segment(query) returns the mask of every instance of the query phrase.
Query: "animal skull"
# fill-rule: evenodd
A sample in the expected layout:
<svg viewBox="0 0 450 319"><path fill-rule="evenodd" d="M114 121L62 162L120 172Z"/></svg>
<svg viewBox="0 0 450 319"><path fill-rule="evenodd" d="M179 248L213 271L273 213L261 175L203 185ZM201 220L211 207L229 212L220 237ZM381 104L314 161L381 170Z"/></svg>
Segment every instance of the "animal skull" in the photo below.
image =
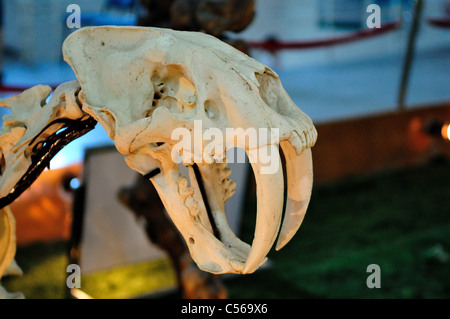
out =
<svg viewBox="0 0 450 319"><path fill-rule="evenodd" d="M167 29L134 27L105 27L82 28L69 36L63 44L63 52L65 59L75 71L81 90L69 95L71 100L81 104L81 110L73 107L71 112L47 111L46 115L39 114L43 119L58 116L82 119L88 114L102 125L113 140L118 151L126 156L126 162L133 170L150 177L170 217L184 238L193 258L201 269L214 273L252 273L263 263L279 232L283 213L284 179L282 167L267 175L262 173L264 166L257 152L280 146L286 160L287 188L286 211L276 248L281 249L293 236L301 224L309 202L312 186L312 168L311 147L315 144L317 133L310 119L292 101L283 88L276 73L267 67L219 40L203 33L175 31ZM245 149L251 161L257 185L257 214L255 234L252 246L240 240L228 227L224 210L225 201L233 195L235 185L229 178L230 170L218 160L230 148L236 146ZM183 156L183 163L189 167L189 180L181 174L172 154L177 144L172 134L176 128L184 128L194 133L196 121L201 121L203 129L225 132L229 128L235 128L238 134L224 137L221 149L209 149L205 146L209 141L203 133L200 143L194 143L194 151L190 157ZM278 128L278 140L259 139L251 148L246 141L246 130L251 128L262 129ZM29 128L26 124L27 133L15 133L4 152L24 152ZM15 185L17 171L2 176L0 191L1 198ZM40 103L44 95L41 87L27 93ZM6 171L15 164L15 160L7 160ZM275 155L276 164L281 163L278 150ZM59 110L68 105L62 100ZM23 131L24 121L16 128ZM195 155L200 153L206 155L199 159ZM4 182L3 177L14 181Z"/></svg>

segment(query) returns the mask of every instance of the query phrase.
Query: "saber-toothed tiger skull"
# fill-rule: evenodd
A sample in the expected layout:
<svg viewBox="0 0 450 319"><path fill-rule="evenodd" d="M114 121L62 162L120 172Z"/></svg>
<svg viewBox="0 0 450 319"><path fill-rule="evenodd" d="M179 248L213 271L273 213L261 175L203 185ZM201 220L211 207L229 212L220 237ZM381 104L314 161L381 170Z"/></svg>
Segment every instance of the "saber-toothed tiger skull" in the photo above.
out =
<svg viewBox="0 0 450 319"><path fill-rule="evenodd" d="M153 183L170 217L184 238L193 258L201 269L214 273L252 273L263 263L278 234L277 250L282 248L293 236L301 224L309 202L312 186L312 161L310 148L315 144L317 134L312 122L291 100L274 71L214 37L202 33L176 31L158 28L128 27L105 27L82 28L69 36L63 46L64 57L74 70L81 89L76 95L82 114L75 115L79 119L88 114L103 126L115 143L117 150L125 156L127 164L134 170L149 177ZM234 183L229 179L230 171L221 160L227 149L237 146L246 150L254 172L257 188L257 214L255 235L251 246L239 239L228 226L224 210L225 201L234 194ZM180 173L174 154L179 152L173 133L179 127L195 134L195 123L201 123L202 132L222 132L224 138L219 147L207 148L212 137L202 133L200 143L193 142L194 150L190 155L182 154L183 163L189 167L189 180ZM277 128L277 139L260 138L252 144L247 143L249 129L271 129ZM284 178L277 146L280 146L286 160L287 197L284 221L279 234L283 214ZM264 166L257 152L269 150L276 163L277 170L263 173ZM236 130L234 135L224 133L230 128ZM10 173L0 178L14 178Z"/></svg>

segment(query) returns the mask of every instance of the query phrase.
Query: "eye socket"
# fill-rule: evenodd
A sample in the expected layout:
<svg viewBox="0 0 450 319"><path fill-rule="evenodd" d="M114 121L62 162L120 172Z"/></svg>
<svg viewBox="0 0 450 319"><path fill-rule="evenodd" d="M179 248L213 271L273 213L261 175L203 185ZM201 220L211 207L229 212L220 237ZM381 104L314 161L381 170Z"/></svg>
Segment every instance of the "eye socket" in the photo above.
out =
<svg viewBox="0 0 450 319"><path fill-rule="evenodd" d="M153 98L151 110L147 111L147 117L149 117L151 112L156 108L162 106L167 108L171 113L180 114L184 114L190 112L195 108L197 100L196 90L194 85L187 75L189 74L181 65L162 65L155 70L151 78L153 89Z"/></svg>

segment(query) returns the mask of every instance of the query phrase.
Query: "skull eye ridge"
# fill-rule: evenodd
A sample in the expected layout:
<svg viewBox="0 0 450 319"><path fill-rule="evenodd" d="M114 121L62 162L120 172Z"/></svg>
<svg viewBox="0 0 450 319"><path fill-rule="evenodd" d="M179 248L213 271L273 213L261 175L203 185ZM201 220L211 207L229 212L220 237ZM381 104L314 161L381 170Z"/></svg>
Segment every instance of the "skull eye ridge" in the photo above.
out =
<svg viewBox="0 0 450 319"><path fill-rule="evenodd" d="M185 114L191 112L197 104L197 96L194 84L189 79L186 75L186 71L179 66L169 65L167 66L160 66L154 70L153 74L151 77L151 85L153 88L153 95L151 105L145 114L145 117L151 117L152 114L157 107L162 106L166 107L172 114Z"/></svg>

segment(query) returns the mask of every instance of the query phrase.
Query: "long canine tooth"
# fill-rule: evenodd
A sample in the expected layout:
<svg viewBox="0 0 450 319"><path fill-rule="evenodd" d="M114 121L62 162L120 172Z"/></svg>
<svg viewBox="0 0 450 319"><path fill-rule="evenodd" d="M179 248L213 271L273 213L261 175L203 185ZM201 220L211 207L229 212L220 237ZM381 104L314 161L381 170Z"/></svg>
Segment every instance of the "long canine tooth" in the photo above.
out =
<svg viewBox="0 0 450 319"><path fill-rule="evenodd" d="M298 156L293 146L287 141L280 142L280 144L286 160L287 190L287 195L286 210L283 223L275 250L279 250L289 242L298 230L304 218L311 196L313 181L313 171L311 149L306 149Z"/></svg>
<svg viewBox="0 0 450 319"><path fill-rule="evenodd" d="M282 171L280 156L278 150L274 152L273 148L271 150L273 155L271 159L278 161L278 170L272 174L262 174L261 168L265 166L256 158L255 151L246 151L253 169L256 182L257 202L257 214L255 232L251 250L244 268L243 273L249 273L253 272L259 267L270 250L277 236L281 222L283 206L284 188L283 169ZM265 152L267 147L274 147L273 145L261 147L258 151Z"/></svg>

